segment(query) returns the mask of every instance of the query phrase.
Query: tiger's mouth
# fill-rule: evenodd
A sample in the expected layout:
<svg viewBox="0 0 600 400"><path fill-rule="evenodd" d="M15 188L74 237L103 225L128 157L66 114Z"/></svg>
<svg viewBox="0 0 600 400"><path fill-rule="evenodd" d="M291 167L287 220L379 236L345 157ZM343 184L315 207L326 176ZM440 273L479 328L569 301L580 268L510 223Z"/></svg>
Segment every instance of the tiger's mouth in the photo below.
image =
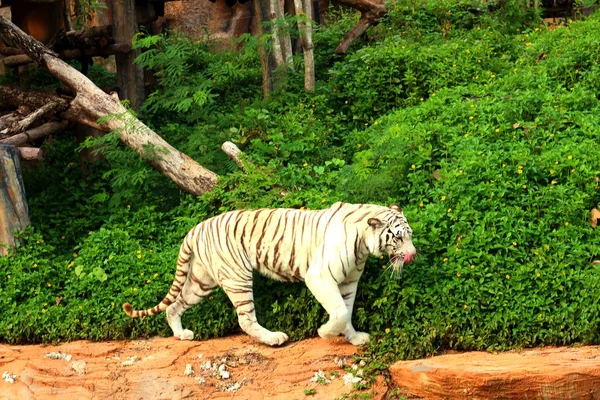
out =
<svg viewBox="0 0 600 400"><path fill-rule="evenodd" d="M399 278L402 272L405 263L409 263L414 259L414 255L410 253L397 253L390 256L390 266L392 269L392 274Z"/></svg>

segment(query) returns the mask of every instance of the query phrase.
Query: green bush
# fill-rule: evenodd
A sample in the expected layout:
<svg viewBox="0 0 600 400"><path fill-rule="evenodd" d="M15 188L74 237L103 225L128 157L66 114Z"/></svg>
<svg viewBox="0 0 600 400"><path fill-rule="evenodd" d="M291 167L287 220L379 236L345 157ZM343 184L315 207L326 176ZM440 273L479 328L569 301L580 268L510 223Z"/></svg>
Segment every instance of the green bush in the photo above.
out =
<svg viewBox="0 0 600 400"><path fill-rule="evenodd" d="M423 252L416 263L405 268L402 283L371 281L363 286L367 296L376 297L371 306L357 311L358 320L380 332L392 329L375 351L389 352L392 357L418 357L445 349L469 350L569 344L574 342L595 343L599 340L597 291L600 284L600 273L590 262L599 256L600 233L590 227L589 213L600 201L597 178L600 173L596 149L600 134L600 103L594 83L600 76L594 66L600 59L596 45L600 31L597 19L542 34L526 34L522 52L512 71L480 85L444 89L419 106L402 109L381 119L378 125L356 135L363 148L341 174L347 196L362 201L387 202L391 197L403 204L415 231L415 244ZM542 61L537 61L541 53L547 54ZM567 64L580 71L562 67Z"/></svg>

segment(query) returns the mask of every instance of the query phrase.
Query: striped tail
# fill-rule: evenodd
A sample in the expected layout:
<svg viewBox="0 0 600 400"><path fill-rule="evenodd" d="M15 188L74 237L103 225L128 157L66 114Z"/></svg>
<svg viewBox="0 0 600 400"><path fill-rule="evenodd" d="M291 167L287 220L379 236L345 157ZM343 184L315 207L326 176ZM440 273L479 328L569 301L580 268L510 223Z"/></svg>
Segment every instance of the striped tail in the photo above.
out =
<svg viewBox="0 0 600 400"><path fill-rule="evenodd" d="M157 305L151 309L141 310L134 310L130 303L123 303L123 309L126 314L132 318L138 318L157 314L165 310L168 306L174 302L181 291L183 286L186 281L192 258L192 248L191 244L197 230L198 226L187 234L180 248L179 252L175 277L172 285L166 297Z"/></svg>

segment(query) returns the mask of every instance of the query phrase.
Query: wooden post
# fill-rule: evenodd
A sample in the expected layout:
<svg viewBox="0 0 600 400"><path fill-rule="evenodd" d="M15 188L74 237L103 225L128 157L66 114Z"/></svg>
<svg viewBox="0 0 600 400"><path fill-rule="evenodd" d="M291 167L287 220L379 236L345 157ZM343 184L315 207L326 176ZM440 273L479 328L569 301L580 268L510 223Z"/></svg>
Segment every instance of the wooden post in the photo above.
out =
<svg viewBox="0 0 600 400"><path fill-rule="evenodd" d="M119 97L122 99L129 99L132 109L139 112L144 100L144 78L143 69L138 65L134 63L134 59L140 53L139 50L133 50L126 54L116 54L115 58L117 69L117 84L119 88ZM131 44L133 37L138 31L138 26L136 17L135 0L114 0L112 3L112 17L113 37L116 43L124 43Z"/></svg>
<svg viewBox="0 0 600 400"><path fill-rule="evenodd" d="M14 247L15 242L14 233L15 229L22 230L30 223L28 212L28 207L25 196L24 184L22 179L19 159L20 155L19 149L10 145L0 144L0 256L6 255L8 251L6 247Z"/></svg>

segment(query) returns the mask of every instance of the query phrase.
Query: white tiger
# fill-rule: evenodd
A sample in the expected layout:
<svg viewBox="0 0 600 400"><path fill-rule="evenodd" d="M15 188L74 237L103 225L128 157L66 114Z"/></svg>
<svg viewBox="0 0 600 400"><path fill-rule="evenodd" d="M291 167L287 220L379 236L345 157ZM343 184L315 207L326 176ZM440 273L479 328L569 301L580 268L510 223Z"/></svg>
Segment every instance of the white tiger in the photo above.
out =
<svg viewBox="0 0 600 400"><path fill-rule="evenodd" d="M166 309L167 320L175 336L183 340L193 340L194 332L182 328L181 316L185 310L196 304L218 286L222 287L235 307L240 327L253 338L269 345L280 345L289 339L284 332L271 332L257 323L253 297L253 270L280 281L304 281L315 297L329 314L329 320L317 330L321 338L330 338L343 334L352 345L362 345L370 339L367 333L355 331L351 319L358 281L363 272L368 255L389 255L392 266L397 269L414 259L416 250L412 242L412 231L400 207L395 204L389 207L365 204L350 204L339 202L327 209L314 211L293 209L268 209L231 211L211 218L195 226L186 236L180 248L175 279L166 297L152 309L137 311L128 302L123 305L124 312L133 318L156 314Z"/></svg>

